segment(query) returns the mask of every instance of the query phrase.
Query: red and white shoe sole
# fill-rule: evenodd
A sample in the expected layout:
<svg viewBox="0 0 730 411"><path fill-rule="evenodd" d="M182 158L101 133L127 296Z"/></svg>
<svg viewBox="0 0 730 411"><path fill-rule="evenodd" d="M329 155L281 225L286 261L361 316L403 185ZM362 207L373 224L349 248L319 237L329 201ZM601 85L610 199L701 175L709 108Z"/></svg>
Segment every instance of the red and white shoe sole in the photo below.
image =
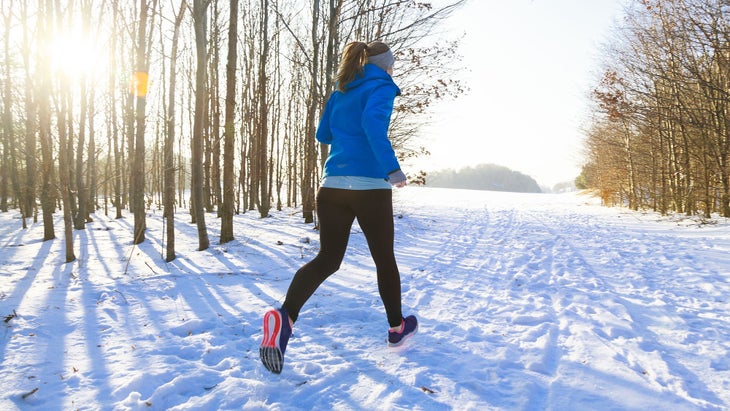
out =
<svg viewBox="0 0 730 411"><path fill-rule="evenodd" d="M279 347L279 342L282 329L282 318L280 313L276 310L271 310L264 314L263 329L264 336L260 348L260 359L264 366L271 372L277 374L281 373L283 366L283 356Z"/></svg>

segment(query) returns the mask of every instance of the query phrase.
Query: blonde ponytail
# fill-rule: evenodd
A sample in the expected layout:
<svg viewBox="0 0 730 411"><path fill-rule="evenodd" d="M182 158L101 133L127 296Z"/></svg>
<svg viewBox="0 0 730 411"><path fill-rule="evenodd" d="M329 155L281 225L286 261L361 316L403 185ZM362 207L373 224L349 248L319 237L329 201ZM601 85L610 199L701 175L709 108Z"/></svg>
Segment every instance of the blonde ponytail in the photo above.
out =
<svg viewBox="0 0 730 411"><path fill-rule="evenodd" d="M340 64L335 79L338 90L344 92L348 83L355 79L356 75L362 72L363 67L367 61L367 51L368 45L363 42L351 42L345 46Z"/></svg>

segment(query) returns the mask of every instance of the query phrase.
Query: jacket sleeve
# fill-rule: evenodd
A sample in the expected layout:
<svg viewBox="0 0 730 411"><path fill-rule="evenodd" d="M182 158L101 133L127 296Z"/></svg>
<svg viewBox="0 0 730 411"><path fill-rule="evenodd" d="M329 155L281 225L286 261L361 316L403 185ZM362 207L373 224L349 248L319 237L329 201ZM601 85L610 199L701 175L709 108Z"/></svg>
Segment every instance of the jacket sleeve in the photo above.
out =
<svg viewBox="0 0 730 411"><path fill-rule="evenodd" d="M333 93L328 100L326 104L318 125L315 136L316 140L324 144L330 144L332 141L332 134L330 124L331 108L333 104L332 104L335 94Z"/></svg>
<svg viewBox="0 0 730 411"><path fill-rule="evenodd" d="M394 105L394 100L399 90L393 85L387 85L375 88L366 102L362 120L362 126L371 147L380 165L381 171L386 175L391 172L398 170L400 166L388 136L390 121Z"/></svg>

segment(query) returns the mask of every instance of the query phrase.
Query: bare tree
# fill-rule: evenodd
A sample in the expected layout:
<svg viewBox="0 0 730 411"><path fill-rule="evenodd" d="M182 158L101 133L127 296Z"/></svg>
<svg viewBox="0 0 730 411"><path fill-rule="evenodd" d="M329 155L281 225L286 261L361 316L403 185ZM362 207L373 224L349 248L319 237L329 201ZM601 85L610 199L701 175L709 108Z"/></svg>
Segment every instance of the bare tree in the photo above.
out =
<svg viewBox="0 0 730 411"><path fill-rule="evenodd" d="M311 29L310 36L312 47L312 52L309 63L311 67L310 83L306 117L304 148L304 166L301 185L303 216L305 223L310 223L314 221L315 194L317 158L314 138L318 112L321 110L320 79L321 74L319 68L320 4L319 0L313 0Z"/></svg>
<svg viewBox="0 0 730 411"><path fill-rule="evenodd" d="M119 220L123 216L122 211L123 207L122 200L122 184L123 174L122 163L123 151L120 147L119 126L117 118L117 98L116 94L117 74L117 70L109 70L108 74L107 107L106 111L107 139L108 149L107 168L108 172L105 181L112 179L112 203L115 208L115 218ZM108 52L110 63L112 67L116 66L118 51L118 36L115 34L118 32L119 12L118 4L114 1L111 5L112 9L111 25L113 34L110 37L110 51Z"/></svg>
<svg viewBox="0 0 730 411"><path fill-rule="evenodd" d="M267 70L267 62L269 58L269 51L270 47L268 35L269 15L269 0L261 0L261 11L259 31L260 41L260 50L258 70L257 95L258 116L255 123L257 147L256 146L257 159L256 163L257 167L258 184L259 192L257 196L257 203L259 214L262 218L268 216L271 206L271 196L269 182L269 174L268 129L269 116Z"/></svg>
<svg viewBox="0 0 730 411"><path fill-rule="evenodd" d="M207 97L206 101L204 129L204 198L206 211L213 212L222 203L221 186L221 141L222 137L220 123L220 95L219 72L221 48L221 30L219 1L211 2L213 7L212 14L210 18L211 26L209 30L210 34L207 47L209 56L207 61L208 73L206 84Z"/></svg>
<svg viewBox="0 0 730 411"><path fill-rule="evenodd" d="M73 244L73 228L71 200L71 192L70 181L71 177L69 167L70 160L69 155L69 131L71 126L70 105L72 100L70 96L70 92L67 80L62 78L59 93L59 107L57 111L57 119L59 146L58 156L59 160L58 171L59 169L59 185L63 215L64 227L65 262L71 262L76 259Z"/></svg>
<svg viewBox="0 0 730 411"><path fill-rule="evenodd" d="M623 145L606 144L609 139L593 136L589 137L589 154L585 170L595 170L622 152L624 172L611 175L617 182L587 172L584 177L590 187L599 189L605 196L613 196L633 208L650 207L665 213L669 210L691 214L701 210L706 218L716 211L730 217L730 141L727 137L730 123L729 108L730 61L727 50L730 39L730 10L719 0L673 1L642 0L633 4L607 51L606 74L594 93L597 101L597 123L611 121L622 126Z"/></svg>
<svg viewBox="0 0 730 411"><path fill-rule="evenodd" d="M39 139L42 157L41 174L42 178L41 187L41 201L44 229L43 242L56 238L53 220L57 195L54 178L53 141L51 130L51 115L50 94L52 83L49 67L49 60L43 46L50 40L51 32L53 25L53 10L51 0L46 0L39 5L38 11L40 27L36 43L36 48L38 57L36 66L40 84L36 88L36 100L38 107L38 117Z"/></svg>
<svg viewBox="0 0 730 411"><path fill-rule="evenodd" d="M141 244L145 239L146 220L145 203L145 142L144 138L146 123L146 117L145 113L148 82L147 51L147 42L146 38L149 8L148 0L140 0L139 17L137 30L136 49L135 59L136 63L135 86L135 121L134 144L132 166L130 172L130 178L132 184L131 208L134 215L134 227L133 244Z"/></svg>
<svg viewBox="0 0 730 411"><path fill-rule="evenodd" d="M230 12L228 36L228 49L226 67L226 87L224 128L223 175L223 200L220 207L221 227L220 244L234 240L233 225L234 178L235 125L234 120L235 111L237 50L238 28L238 14L239 0L230 0Z"/></svg>
<svg viewBox="0 0 730 411"><path fill-rule="evenodd" d="M205 250L210 246L205 222L205 214L203 198L203 132L205 111L206 89L207 49L207 10L209 2L205 0L193 0L193 14L197 63L195 82L195 105L191 157L191 188L192 210L198 230L199 250Z"/></svg>
<svg viewBox="0 0 730 411"><path fill-rule="evenodd" d="M177 93L177 61L180 27L187 7L186 0L181 0L179 11L175 14L174 27L170 57L170 80L168 94L169 101L168 101L166 121L166 133L164 147L164 214L167 224L166 235L167 239L166 254L166 262L176 259L175 248L175 227L174 223L175 207L175 179L174 156L175 129L176 125L175 118L175 110L176 106L175 101Z"/></svg>
<svg viewBox="0 0 730 411"><path fill-rule="evenodd" d="M37 222L37 209L36 205L37 163L36 159L37 153L37 142L38 124L37 120L38 112L37 105L34 99L34 92L33 88L34 84L30 58L32 50L32 41L28 26L29 20L28 6L27 2L21 2L21 19L23 24L22 59L24 67L24 71L25 85L24 89L25 103L25 146L24 144L25 157L26 177L24 186L25 194L23 212L23 227L26 227L25 217L33 216L33 222Z"/></svg>
<svg viewBox="0 0 730 411"><path fill-rule="evenodd" d="M9 41L11 24L10 17L10 10L6 11L4 7L1 11L5 29L3 35L4 40L3 45L5 65L3 75L4 79L3 96L2 124L3 126L0 132L0 142L2 142L2 150L3 156L0 160L0 211L4 212L8 212L8 180L11 175L10 168L10 160L12 140L14 140L12 107L13 103L12 82L10 54L10 46Z"/></svg>
<svg viewBox="0 0 730 411"><path fill-rule="evenodd" d="M19 207L24 219L34 214L38 198L43 211L44 239L54 238L53 216L61 203L65 221L72 221L79 230L92 218L98 196L116 208L116 218L123 218L126 208L134 214L134 244L144 241L148 203L165 204L167 259L175 258L174 188L179 206L189 208L198 227L200 250L209 248L204 212L217 207L222 219L221 242L233 240L233 213L257 208L261 217L267 216L275 199L277 208L301 206L306 221L314 221L314 193L328 149L315 143L314 133L324 100L333 88L332 80L341 46L348 41L382 38L393 45L401 65L433 51L414 46L413 40L442 15L428 3L390 0L309 0L303 3L266 0L230 0L99 2L91 0L2 0L3 37L0 74L1 158L0 209ZM102 81L90 73L69 76L52 70L53 57L46 48L54 38L63 36L72 26L108 45L97 57L106 57L107 73ZM435 75L436 86L421 86L415 79L432 69L408 63L410 68L396 79L405 91L394 114L393 142L402 157L409 151L406 137L415 135L416 120L404 121L425 113L426 99L444 91ZM222 57L226 11L230 13L226 66ZM22 33L21 59L12 54L14 33ZM122 92L130 73L137 73L130 93ZM154 82L147 94L150 61L161 62L149 76ZM192 10L192 24L185 24L185 7ZM171 27L175 29L155 35L157 27ZM182 194L192 193L189 206Z"/></svg>
<svg viewBox="0 0 730 411"><path fill-rule="evenodd" d="M56 121L58 136L58 157L59 187L63 214L64 228L65 262L70 262L76 260L73 244L72 197L71 188L71 171L70 167L72 155L73 125L73 112L72 108L73 102L69 74L61 71L58 74L58 91L56 97ZM54 27L62 27L68 24L63 18L71 19L70 13L65 13L60 7L54 9L56 20ZM69 10L73 4L69 4Z"/></svg>

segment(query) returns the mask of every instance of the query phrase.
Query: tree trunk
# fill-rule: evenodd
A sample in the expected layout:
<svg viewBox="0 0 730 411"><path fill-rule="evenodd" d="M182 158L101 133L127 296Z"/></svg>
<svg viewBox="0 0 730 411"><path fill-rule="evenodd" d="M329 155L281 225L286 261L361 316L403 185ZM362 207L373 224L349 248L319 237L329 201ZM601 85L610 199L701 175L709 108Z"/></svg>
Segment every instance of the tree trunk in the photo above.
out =
<svg viewBox="0 0 730 411"><path fill-rule="evenodd" d="M208 137L208 180L208 210L213 213L217 208L220 214L220 206L222 202L221 179L221 141L222 137L221 130L221 120L219 75L221 39L219 19L220 19L220 14L218 6L219 2L214 2L213 5L214 10L212 19L213 21L212 33L210 41L210 52L211 56L209 68L210 74L208 78L209 106L206 112L208 115L207 129L209 130Z"/></svg>
<svg viewBox="0 0 730 411"><path fill-rule="evenodd" d="M230 0L230 12L228 38L228 48L226 70L226 86L224 130L223 175L223 200L220 208L221 222L221 229L220 244L226 243L234 239L233 228L234 177L234 152L235 148L234 123L235 107L236 81L237 41L238 36L237 28L239 0Z"/></svg>
<svg viewBox="0 0 730 411"><path fill-rule="evenodd" d="M3 15L5 30L3 34L3 47L4 51L5 69L3 74L5 79L3 93L3 105L2 122L3 126L0 134L3 147L3 157L0 161L0 211L4 212L8 212L8 177L12 174L9 166L12 140L14 140L12 106L13 102L11 73L10 50L9 37L10 39L10 13L7 15ZM25 215L23 215L21 207L21 216L25 225Z"/></svg>
<svg viewBox="0 0 730 411"><path fill-rule="evenodd" d="M57 116L59 144L59 160L60 190L62 203L64 227L65 251L65 262L71 262L76 259L73 247L73 228L71 204L69 157L69 146L67 141L68 137L67 112L70 101L68 85L64 84L66 80L62 79L61 84L60 96L61 106Z"/></svg>
<svg viewBox="0 0 730 411"><path fill-rule="evenodd" d="M64 228L65 262L69 263L76 259L73 247L73 234L71 180L71 172L70 168L73 148L71 143L73 130L72 125L73 121L72 112L73 101L69 77L66 73L60 72L59 77L58 107L56 112L59 148L58 155L59 184L62 206ZM62 20L62 9L55 9L57 20L57 27L61 27L67 23Z"/></svg>
<svg viewBox="0 0 730 411"><path fill-rule="evenodd" d="M86 206L88 201L86 197L86 185L84 179L84 159L83 155L86 135L86 118L88 102L87 89L86 81L82 77L81 82L79 129L77 142L76 161L75 176L77 199L78 206L74 221L74 229L81 230L85 228L86 216Z"/></svg>
<svg viewBox="0 0 730 411"><path fill-rule="evenodd" d="M96 160L95 123L95 91L93 85L89 91L90 95L88 110L88 126L89 136L88 157L86 173L87 179L87 190L85 212L86 223L92 221L90 214L96 211L97 201L97 179Z"/></svg>
<svg viewBox="0 0 730 411"><path fill-rule="evenodd" d="M203 196L203 123L205 113L207 56L206 29L208 0L194 0L193 11L197 63L195 82L195 103L191 157L191 190L192 210L198 231L199 245L199 250L205 250L210 246L205 222L205 214Z"/></svg>
<svg viewBox="0 0 730 411"><path fill-rule="evenodd" d="M119 125L117 119L116 86L117 83L116 70L109 70L109 87L107 123L110 130L109 142L113 156L113 202L116 211L115 216L116 219L121 219L123 215L122 212L123 205L122 200L122 188L124 171L122 165L123 152L119 144ZM117 61L118 43L117 36L111 36L110 53L110 65L115 68ZM118 5L115 1L112 5L112 29L114 33L118 32L117 22L119 21L119 12ZM111 155L108 161L111 161Z"/></svg>
<svg viewBox="0 0 730 411"><path fill-rule="evenodd" d="M261 48L259 65L258 70L258 105L259 113L257 121L257 154L258 158L257 163L258 168L257 172L259 179L258 187L260 191L258 198L258 210L261 218L267 217L271 207L270 193L269 189L268 146L268 103L267 92L268 88L266 70L269 49L268 28L268 12L269 4L268 0L261 0L261 23L259 32L261 43Z"/></svg>
<svg viewBox="0 0 730 411"><path fill-rule="evenodd" d="M25 114L26 118L25 125L25 153L26 173L24 203L24 219L23 226L25 227L25 217L33 216L33 222L37 222L36 203L36 183L37 163L36 159L37 149L37 141L36 136L38 124L37 123L37 106L34 100L33 91L34 77L31 71L31 63L30 59L31 47L30 35L28 25L28 11L27 2L21 3L21 18L23 22L23 42L22 53L25 70Z"/></svg>
<svg viewBox="0 0 730 411"><path fill-rule="evenodd" d="M311 31L311 39L313 47L311 58L312 67L311 72L309 95L307 106L307 110L306 125L304 139L304 168L302 178L302 196L303 216L306 224L314 222L314 215L316 182L314 176L316 175L317 159L315 135L316 124L316 112L318 107L319 95L318 77L319 73L319 42L318 33L320 0L314 0L313 5L313 17Z"/></svg>
<svg viewBox="0 0 730 411"><path fill-rule="evenodd" d="M136 68L135 115L136 123L133 168L131 172L131 178L134 182L133 187L133 203L132 208L134 216L134 231L133 244L141 244L145 239L146 220L145 205L145 176L146 172L145 161L145 143L144 139L146 118L145 114L148 80L146 48L146 41L148 6L147 0L140 0L139 25L137 35Z"/></svg>
<svg viewBox="0 0 730 411"><path fill-rule="evenodd" d="M175 117L176 77L178 45L180 27L186 7L185 0L182 0L179 12L176 16L170 58L170 80L167 112L167 125L166 129L167 133L164 144L164 217L167 223L166 234L167 238L166 253L166 261L169 262L176 258L175 249L175 236L174 225L175 203L175 180L174 157L175 127Z"/></svg>
<svg viewBox="0 0 730 411"><path fill-rule="evenodd" d="M53 218L55 208L57 191L54 183L53 142L51 118L50 95L52 84L49 69L49 61L48 56L45 52L45 45L50 39L50 31L52 27L52 2L47 0L39 6L39 33L36 44L38 57L37 64L37 72L40 77L39 85L36 89L36 98L38 109L38 118L39 138L42 159L41 168L41 204L44 229L43 241L56 239Z"/></svg>

